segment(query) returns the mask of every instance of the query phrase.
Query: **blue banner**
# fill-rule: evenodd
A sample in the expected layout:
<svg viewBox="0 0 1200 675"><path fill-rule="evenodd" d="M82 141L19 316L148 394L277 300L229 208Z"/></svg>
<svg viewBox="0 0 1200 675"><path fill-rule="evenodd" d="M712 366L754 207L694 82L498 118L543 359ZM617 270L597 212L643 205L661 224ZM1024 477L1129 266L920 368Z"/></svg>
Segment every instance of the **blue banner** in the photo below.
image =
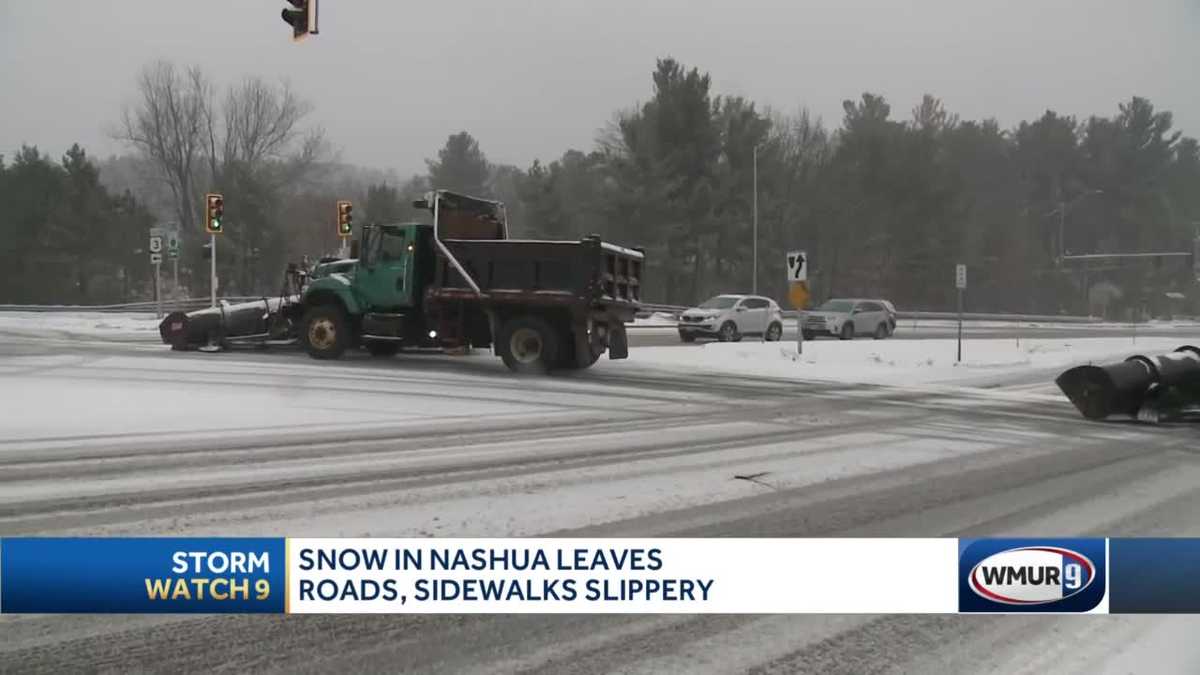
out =
<svg viewBox="0 0 1200 675"><path fill-rule="evenodd" d="M1200 538L1115 538L1110 540L1110 567L1112 574L1110 585L1110 613L1200 613Z"/></svg>
<svg viewBox="0 0 1200 675"><path fill-rule="evenodd" d="M0 613L281 613L285 611L286 547L284 538L4 538L0 543Z"/></svg>

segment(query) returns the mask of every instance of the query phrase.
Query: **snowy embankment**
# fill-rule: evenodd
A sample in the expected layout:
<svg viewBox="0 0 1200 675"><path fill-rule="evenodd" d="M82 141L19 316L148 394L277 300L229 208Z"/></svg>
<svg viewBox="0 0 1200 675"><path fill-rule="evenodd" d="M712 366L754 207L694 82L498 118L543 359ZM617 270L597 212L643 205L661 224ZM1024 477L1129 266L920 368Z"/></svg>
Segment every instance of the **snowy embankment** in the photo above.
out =
<svg viewBox="0 0 1200 675"><path fill-rule="evenodd" d="M951 339L823 341L804 342L802 354L794 342L705 343L697 348L645 347L634 350L626 366L650 367L695 373L703 371L806 380L822 380L874 384L911 384L962 381L982 376L1019 374L1026 371L1119 360L1133 354L1166 352L1199 341L1192 335L1187 337L1042 339L975 339L963 341L963 362L956 363L956 341Z"/></svg>
<svg viewBox="0 0 1200 675"><path fill-rule="evenodd" d="M17 312L0 312L0 331L9 331L22 333L57 332L82 337L124 339L140 338L151 340L159 340L158 326L161 320L151 312L75 312L65 313Z"/></svg>

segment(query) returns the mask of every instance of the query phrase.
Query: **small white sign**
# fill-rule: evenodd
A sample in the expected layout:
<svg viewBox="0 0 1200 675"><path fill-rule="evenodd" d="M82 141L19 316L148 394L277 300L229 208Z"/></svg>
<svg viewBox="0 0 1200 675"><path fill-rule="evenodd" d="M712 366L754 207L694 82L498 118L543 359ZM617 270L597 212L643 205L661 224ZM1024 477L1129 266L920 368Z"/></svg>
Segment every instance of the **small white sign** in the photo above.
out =
<svg viewBox="0 0 1200 675"><path fill-rule="evenodd" d="M964 264L956 264L956 289L967 289L967 266Z"/></svg>
<svg viewBox="0 0 1200 675"><path fill-rule="evenodd" d="M152 255L161 253L163 247L162 244L162 240L161 236L151 236L149 240L149 250Z"/></svg>
<svg viewBox="0 0 1200 675"><path fill-rule="evenodd" d="M161 264L163 259L162 254L160 253L150 253L150 262L155 265Z"/></svg>
<svg viewBox="0 0 1200 675"><path fill-rule="evenodd" d="M786 261L787 269L787 278L789 282L807 281L807 253L803 251L791 251L787 253Z"/></svg>

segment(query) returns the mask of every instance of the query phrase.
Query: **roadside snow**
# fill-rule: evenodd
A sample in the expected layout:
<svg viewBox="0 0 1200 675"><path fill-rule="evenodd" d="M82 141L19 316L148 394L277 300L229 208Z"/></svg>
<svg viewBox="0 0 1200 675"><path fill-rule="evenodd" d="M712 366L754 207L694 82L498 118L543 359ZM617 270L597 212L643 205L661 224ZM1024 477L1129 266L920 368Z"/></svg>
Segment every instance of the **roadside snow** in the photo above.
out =
<svg viewBox="0 0 1200 675"><path fill-rule="evenodd" d="M56 313L26 312L0 312L0 331L10 331L24 333L43 333L47 331L58 331L72 334L102 337L125 337L158 338L158 328L160 321L153 313L132 313L86 312Z"/></svg>
<svg viewBox="0 0 1200 675"><path fill-rule="evenodd" d="M876 384L907 384L955 381L984 375L1007 374L1033 369L1063 367L1084 363L1118 360L1133 354L1168 352L1184 344L1196 343L1196 338L1137 338L1122 338L1037 339L1017 341L1012 339L975 339L963 341L963 363L956 363L956 341L947 339L897 340L814 341L804 343L802 354L798 354L795 342L775 342L707 343L691 349L671 347L639 347L625 366L654 367L677 371L715 371L749 375Z"/></svg>
<svg viewBox="0 0 1200 675"><path fill-rule="evenodd" d="M636 318L633 323L634 326L649 326L662 327L660 326L675 327L678 321L675 315L661 312L653 312L650 316L642 318Z"/></svg>

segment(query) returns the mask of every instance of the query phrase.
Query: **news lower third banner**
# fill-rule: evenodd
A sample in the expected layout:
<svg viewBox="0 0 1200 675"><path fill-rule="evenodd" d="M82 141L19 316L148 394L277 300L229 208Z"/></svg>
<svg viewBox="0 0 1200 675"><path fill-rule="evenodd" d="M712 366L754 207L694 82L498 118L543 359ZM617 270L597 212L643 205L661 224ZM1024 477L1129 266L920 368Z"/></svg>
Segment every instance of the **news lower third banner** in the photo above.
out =
<svg viewBox="0 0 1200 675"><path fill-rule="evenodd" d="M343 539L229 538L4 538L0 540L0 613L872 613L1200 613L1200 539L1035 538L1027 539Z"/></svg>

